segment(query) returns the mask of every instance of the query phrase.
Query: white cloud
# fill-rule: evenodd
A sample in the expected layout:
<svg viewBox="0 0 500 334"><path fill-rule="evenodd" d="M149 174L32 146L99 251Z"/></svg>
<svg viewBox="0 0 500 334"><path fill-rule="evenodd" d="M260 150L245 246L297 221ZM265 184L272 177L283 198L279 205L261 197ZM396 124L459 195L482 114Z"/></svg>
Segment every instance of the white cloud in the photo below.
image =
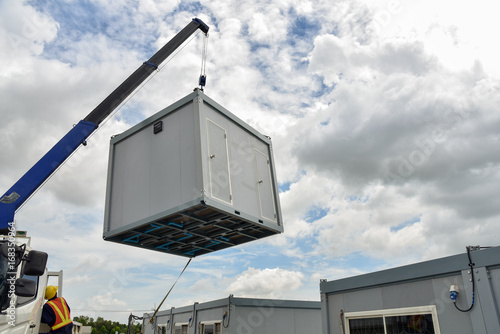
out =
<svg viewBox="0 0 500 334"><path fill-rule="evenodd" d="M487 72L496 76L500 74L498 67L493 61L493 56L496 52L495 47L491 42L492 32L496 30L498 23L494 18L490 2L482 0L474 3L474 10L466 3L458 3L447 0L442 0L437 3L433 1L420 1L416 3L409 1L365 1L366 6L372 11L374 19L371 26L380 39L402 39L410 41L419 41L425 44L427 49L439 58L448 69L461 70L471 67L478 58L487 67Z"/></svg>
<svg viewBox="0 0 500 334"><path fill-rule="evenodd" d="M418 76L426 73L432 67L436 66L433 58L425 53L423 46L418 43L412 43L397 41L382 43L362 44L349 38L340 38L334 35L328 34L316 36L314 50L310 53L309 68L313 73L323 76L325 83L329 85L338 84L341 78L347 82L357 81L366 82L372 82L387 75L402 73Z"/></svg>
<svg viewBox="0 0 500 334"><path fill-rule="evenodd" d="M161 17L162 13L169 13L173 11L177 5L181 2L180 0L174 1L168 1L156 2L152 0L141 0L138 7L140 12L144 12L154 16L154 17L159 18Z"/></svg>
<svg viewBox="0 0 500 334"><path fill-rule="evenodd" d="M97 307L95 308L102 307L108 307L121 308L125 306L126 306L126 302L113 298L112 293L108 292L107 294L101 295L92 296L91 299L91 304L95 305Z"/></svg>
<svg viewBox="0 0 500 334"><path fill-rule="evenodd" d="M69 277L64 280L64 284L71 284L75 283L79 284L84 283L84 284L89 282L91 279L88 275L80 276L72 275L74 276Z"/></svg>
<svg viewBox="0 0 500 334"><path fill-rule="evenodd" d="M56 36L58 26L56 22L48 15L38 12L31 7L24 5L21 1L11 4L4 3L0 4L0 10L2 13L2 22L0 25L0 44L2 51L0 58L0 74L3 78L22 74L22 69L30 60L30 56L35 55L39 55L43 52L44 44L53 40Z"/></svg>
<svg viewBox="0 0 500 334"><path fill-rule="evenodd" d="M290 294L301 287L303 283L302 281L304 277L303 273L277 268L267 268L262 270L260 269L250 268L236 277L236 280L227 287L226 292L237 296L246 297L277 298Z"/></svg>
<svg viewBox="0 0 500 334"><path fill-rule="evenodd" d="M311 278L318 282L322 279L335 280L364 274L366 273L358 269L350 268L343 268L331 267L329 268L322 268L322 271L314 274Z"/></svg>

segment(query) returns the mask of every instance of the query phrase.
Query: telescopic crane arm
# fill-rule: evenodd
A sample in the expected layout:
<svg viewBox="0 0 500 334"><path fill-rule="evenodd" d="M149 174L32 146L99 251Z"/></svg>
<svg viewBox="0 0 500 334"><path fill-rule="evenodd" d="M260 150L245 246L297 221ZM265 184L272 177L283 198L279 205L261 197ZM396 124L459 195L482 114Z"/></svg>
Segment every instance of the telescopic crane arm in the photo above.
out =
<svg viewBox="0 0 500 334"><path fill-rule="evenodd" d="M111 113L138 87L156 70L163 61L167 58L198 29L207 35L209 28L201 19L195 18L147 61L145 62L80 122L76 125L57 143L0 198L0 231L12 225L15 213L30 197L59 167L81 144L86 145L86 140Z"/></svg>

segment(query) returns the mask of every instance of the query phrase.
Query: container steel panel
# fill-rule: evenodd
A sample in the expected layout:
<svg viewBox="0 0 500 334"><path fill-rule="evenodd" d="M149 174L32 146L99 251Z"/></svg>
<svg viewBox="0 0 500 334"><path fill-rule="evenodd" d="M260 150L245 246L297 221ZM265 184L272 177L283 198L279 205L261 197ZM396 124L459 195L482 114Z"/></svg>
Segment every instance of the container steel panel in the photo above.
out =
<svg viewBox="0 0 500 334"><path fill-rule="evenodd" d="M227 146L227 137L225 129L215 123L207 118L208 144L209 164L210 184L211 196L228 204L232 204L231 188L228 153Z"/></svg>
<svg viewBox="0 0 500 334"><path fill-rule="evenodd" d="M107 240L168 253L192 257L266 237L283 231L271 141L200 91L196 91L121 134L111 138L103 238Z"/></svg>
<svg viewBox="0 0 500 334"><path fill-rule="evenodd" d="M272 187L272 180L270 168L270 164L269 157L265 154L255 149L254 151L255 155L255 159L257 176L257 181L259 200L261 216L269 220L275 221L276 217Z"/></svg>

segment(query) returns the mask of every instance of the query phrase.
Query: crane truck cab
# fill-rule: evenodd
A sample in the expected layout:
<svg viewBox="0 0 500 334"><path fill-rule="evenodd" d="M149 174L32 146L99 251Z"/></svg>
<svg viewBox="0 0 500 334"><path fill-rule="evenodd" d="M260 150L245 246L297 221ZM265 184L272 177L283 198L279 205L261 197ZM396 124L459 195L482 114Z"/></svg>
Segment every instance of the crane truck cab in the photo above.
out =
<svg viewBox="0 0 500 334"><path fill-rule="evenodd" d="M49 273L46 267L48 255L44 252L33 250L30 246L30 239L25 232L17 231L9 228L7 232L0 235L0 333L19 334L37 334L40 330L40 322L44 300L44 295L49 276L59 276L59 282L62 283L62 272L56 273Z"/></svg>

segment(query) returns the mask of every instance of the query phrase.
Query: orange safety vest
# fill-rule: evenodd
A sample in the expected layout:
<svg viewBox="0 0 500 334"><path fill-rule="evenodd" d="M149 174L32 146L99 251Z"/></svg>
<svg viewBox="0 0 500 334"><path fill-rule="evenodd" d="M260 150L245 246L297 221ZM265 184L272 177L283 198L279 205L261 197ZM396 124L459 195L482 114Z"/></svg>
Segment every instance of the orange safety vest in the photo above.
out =
<svg viewBox="0 0 500 334"><path fill-rule="evenodd" d="M56 318L54 325L50 329L55 330L72 323L72 322L68 308L66 302L63 297L58 297L58 298L48 301L47 303L53 310L55 314Z"/></svg>

